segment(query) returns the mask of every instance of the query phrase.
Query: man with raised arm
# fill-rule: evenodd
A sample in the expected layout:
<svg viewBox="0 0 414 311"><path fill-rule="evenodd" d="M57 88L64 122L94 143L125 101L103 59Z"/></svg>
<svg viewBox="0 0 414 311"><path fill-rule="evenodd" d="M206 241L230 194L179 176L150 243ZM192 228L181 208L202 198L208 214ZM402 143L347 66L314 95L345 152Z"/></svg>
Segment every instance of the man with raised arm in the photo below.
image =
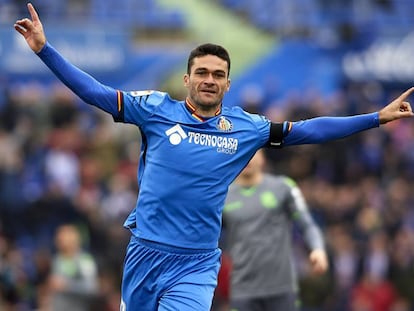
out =
<svg viewBox="0 0 414 311"><path fill-rule="evenodd" d="M206 311L210 309L219 270L221 252L218 245L221 228L221 217L228 186L246 165L257 150L263 147L279 147L301 144L313 144L341 138L369 129L394 120L413 116L411 105L405 100L414 91L412 87L378 112L345 117L324 117L295 122L274 123L263 116L248 113L237 107L229 108L222 105L224 94L230 89L230 58L226 50L221 46L209 43L200 45L190 52L183 82L188 92L186 100L177 102L166 93L152 90L123 91L104 85L69 62L47 41L42 24L34 7L29 2L28 9L31 17L17 20L14 27L25 39L28 45L53 73L70 89L86 103L93 105L111 114L116 122L130 123L137 126L142 136L141 154L138 173L139 193L136 205L124 224L131 232L131 239L128 246L123 270L121 310L155 310Z"/></svg>

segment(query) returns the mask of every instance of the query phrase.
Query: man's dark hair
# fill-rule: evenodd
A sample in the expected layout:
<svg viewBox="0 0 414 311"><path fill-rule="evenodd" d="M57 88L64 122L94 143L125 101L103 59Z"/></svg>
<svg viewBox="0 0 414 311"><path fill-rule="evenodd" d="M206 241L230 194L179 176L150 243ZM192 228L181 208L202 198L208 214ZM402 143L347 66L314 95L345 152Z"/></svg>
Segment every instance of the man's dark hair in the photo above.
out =
<svg viewBox="0 0 414 311"><path fill-rule="evenodd" d="M208 55L213 55L218 57L222 59L227 62L228 74L229 76L230 72L230 58L229 54L226 49L219 45L208 43L200 45L192 50L188 58L187 69L187 74L190 74L191 70L191 68L194 62L194 58L200 57Z"/></svg>

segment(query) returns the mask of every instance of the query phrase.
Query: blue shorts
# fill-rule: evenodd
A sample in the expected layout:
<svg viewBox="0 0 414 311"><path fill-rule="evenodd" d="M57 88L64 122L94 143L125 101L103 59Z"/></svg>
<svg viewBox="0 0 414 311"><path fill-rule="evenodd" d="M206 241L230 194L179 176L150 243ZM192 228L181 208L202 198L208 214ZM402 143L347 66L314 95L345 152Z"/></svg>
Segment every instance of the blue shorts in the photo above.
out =
<svg viewBox="0 0 414 311"><path fill-rule="evenodd" d="M217 279L220 263L221 249L202 250L179 248L137 238L133 236L128 244L124 267L122 285L122 294L121 311L132 311L136 310L149 311L206 311L210 310L215 288L217 284Z"/></svg>

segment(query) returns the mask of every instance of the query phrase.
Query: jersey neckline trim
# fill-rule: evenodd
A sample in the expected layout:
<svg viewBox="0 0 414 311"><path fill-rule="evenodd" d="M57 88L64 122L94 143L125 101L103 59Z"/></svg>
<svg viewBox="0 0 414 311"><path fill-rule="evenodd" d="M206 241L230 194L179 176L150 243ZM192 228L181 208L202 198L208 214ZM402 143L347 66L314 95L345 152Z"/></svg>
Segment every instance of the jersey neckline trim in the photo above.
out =
<svg viewBox="0 0 414 311"><path fill-rule="evenodd" d="M192 104L188 98L186 98L185 102L185 106L189 112L190 112L193 117L201 122L204 122L210 118L206 118L202 116L201 116L195 112L196 110L196 109L193 104ZM221 114L221 107L219 107L219 109L215 112L215 116Z"/></svg>

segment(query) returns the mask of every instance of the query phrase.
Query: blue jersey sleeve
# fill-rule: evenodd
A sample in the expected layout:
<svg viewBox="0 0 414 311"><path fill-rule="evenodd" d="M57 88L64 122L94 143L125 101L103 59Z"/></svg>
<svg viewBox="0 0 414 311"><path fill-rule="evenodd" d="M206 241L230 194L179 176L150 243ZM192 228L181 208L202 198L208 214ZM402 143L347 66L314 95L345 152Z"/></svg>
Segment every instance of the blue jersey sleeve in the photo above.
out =
<svg viewBox="0 0 414 311"><path fill-rule="evenodd" d="M260 115L256 115L252 114L252 119L255 124L258 131L259 139L260 141L258 146L263 147L267 145L269 141L270 133L271 121L264 116Z"/></svg>
<svg viewBox="0 0 414 311"><path fill-rule="evenodd" d="M142 127L143 125L150 116L157 112L157 111L161 105L165 101L168 96L167 93L151 90L146 90L144 91L140 91L122 92L120 102L119 112L116 118L115 116L115 121L134 124Z"/></svg>
<svg viewBox="0 0 414 311"><path fill-rule="evenodd" d="M103 85L95 79L72 64L60 54L47 42L42 49L37 55L62 82L86 103L93 105L115 116L119 115L120 106L119 102L121 98L121 93L118 91L108 86Z"/></svg>
<svg viewBox="0 0 414 311"><path fill-rule="evenodd" d="M359 132L375 127L379 127L379 119L378 112L373 112L375 113L363 114L354 116L342 117L319 117L296 122L288 122L284 124L290 128L286 129L287 134L284 139L283 145L314 144L321 143L346 137Z"/></svg>
<svg viewBox="0 0 414 311"><path fill-rule="evenodd" d="M234 113L243 117L241 118L246 119L247 118L249 126L254 123L254 132L251 132L251 139L255 142L251 142L259 147L258 148L266 147L269 143L270 134L271 122L266 116L254 113L248 112L237 106L235 106L229 109ZM223 114L229 108L225 107L223 109ZM241 124L238 124L237 127L241 127Z"/></svg>

